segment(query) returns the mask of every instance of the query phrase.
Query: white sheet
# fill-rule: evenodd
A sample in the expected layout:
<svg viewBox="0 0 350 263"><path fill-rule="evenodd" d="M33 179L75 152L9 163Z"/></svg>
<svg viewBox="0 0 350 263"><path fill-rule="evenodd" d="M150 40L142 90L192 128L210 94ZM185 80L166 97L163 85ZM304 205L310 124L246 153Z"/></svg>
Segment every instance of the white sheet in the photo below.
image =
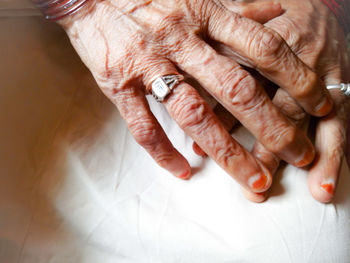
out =
<svg viewBox="0 0 350 263"><path fill-rule="evenodd" d="M152 108L175 145L188 159L194 168L195 176L189 181L180 181L155 165L151 159L133 140L116 110L96 88L94 82L70 47L62 31L52 24L44 24L41 19L18 18L1 19L0 70L0 263L33 262L134 263L236 262L281 263L341 263L350 262L350 177L345 161L335 203L325 205L314 201L307 188L307 177L305 171L288 166L281 170L275 180L272 195L268 202L261 204L250 203L242 195L237 184L209 159L201 159L191 151L191 141L170 119L160 104L155 103L150 99ZM234 135L246 144L251 144L251 138L247 132L241 129Z"/></svg>

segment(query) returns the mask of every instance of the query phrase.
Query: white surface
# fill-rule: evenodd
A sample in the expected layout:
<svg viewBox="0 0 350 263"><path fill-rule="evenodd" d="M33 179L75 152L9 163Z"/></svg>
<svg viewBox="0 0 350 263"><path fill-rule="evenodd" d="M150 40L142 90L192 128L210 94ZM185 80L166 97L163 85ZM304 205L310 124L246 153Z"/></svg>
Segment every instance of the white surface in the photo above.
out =
<svg viewBox="0 0 350 263"><path fill-rule="evenodd" d="M152 103L152 108L175 145L188 158L196 173L190 181L180 181L156 166L149 156L135 143L117 112L98 90L90 76L73 53L62 32L53 25L45 24L39 19L1 19L0 66L0 257L0 263L25 262L39 263L44 262L123 263L196 262L313 263L339 263L350 262L350 201L349 192L350 180L348 170L344 165L336 199L333 204L323 205L313 200L308 191L305 172L288 166L276 178L272 196L267 203L253 204L243 198L237 184L209 159L203 160L192 153L191 146L192 141L182 133L166 114L160 104ZM249 135L242 129L235 135L245 142L250 141Z"/></svg>

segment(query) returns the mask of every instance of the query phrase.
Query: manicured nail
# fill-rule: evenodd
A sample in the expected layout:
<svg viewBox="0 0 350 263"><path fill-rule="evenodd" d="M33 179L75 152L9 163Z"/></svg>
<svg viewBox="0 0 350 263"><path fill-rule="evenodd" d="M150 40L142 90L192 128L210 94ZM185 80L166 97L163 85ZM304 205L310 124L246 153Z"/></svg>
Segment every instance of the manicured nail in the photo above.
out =
<svg viewBox="0 0 350 263"><path fill-rule="evenodd" d="M327 97L325 97L318 105L315 109L317 114L321 116L325 116L328 112L329 113L332 108L333 104L332 100L331 100Z"/></svg>
<svg viewBox="0 0 350 263"><path fill-rule="evenodd" d="M252 190L253 190L256 192L264 191L268 183L268 178L265 174L261 173L256 175L255 175L249 178L248 180L248 184Z"/></svg>
<svg viewBox="0 0 350 263"><path fill-rule="evenodd" d="M328 193L332 195L334 194L335 187L335 183L333 179L329 179L324 181L323 182L321 185L322 189L326 191Z"/></svg>
<svg viewBox="0 0 350 263"><path fill-rule="evenodd" d="M295 161L294 166L299 167L303 167L309 164L313 161L315 154L315 153L314 149L310 149L305 152Z"/></svg>

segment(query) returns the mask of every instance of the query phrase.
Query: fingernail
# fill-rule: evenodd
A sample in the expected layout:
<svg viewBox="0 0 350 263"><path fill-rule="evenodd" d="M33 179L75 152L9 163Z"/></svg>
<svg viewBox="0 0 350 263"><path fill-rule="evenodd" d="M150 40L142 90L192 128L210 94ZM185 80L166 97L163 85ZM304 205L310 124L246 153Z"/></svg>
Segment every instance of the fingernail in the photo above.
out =
<svg viewBox="0 0 350 263"><path fill-rule="evenodd" d="M335 194L334 193L335 185L335 183L333 179L327 179L329 180L325 180L321 185L321 188L331 195Z"/></svg>
<svg viewBox="0 0 350 263"><path fill-rule="evenodd" d="M313 161L315 154L315 152L313 148L310 150L309 148L305 153L304 151L303 155L298 158L295 162L294 166L299 167L303 167L309 164Z"/></svg>
<svg viewBox="0 0 350 263"><path fill-rule="evenodd" d="M202 157L206 157L208 155L197 145L199 144L193 143L192 147L194 152L198 155Z"/></svg>
<svg viewBox="0 0 350 263"><path fill-rule="evenodd" d="M260 173L253 176L248 179L248 184L252 190L256 191L254 192L258 192L265 191L266 189L267 184L268 186L269 180L268 178L265 174L261 173Z"/></svg>
<svg viewBox="0 0 350 263"><path fill-rule="evenodd" d="M321 101L322 102L318 104L315 109L317 114L321 116L324 116L331 111L333 104L332 100L330 98L326 97Z"/></svg>
<svg viewBox="0 0 350 263"><path fill-rule="evenodd" d="M178 178L183 179L189 179L191 174L190 171L187 171L179 175L177 175Z"/></svg>

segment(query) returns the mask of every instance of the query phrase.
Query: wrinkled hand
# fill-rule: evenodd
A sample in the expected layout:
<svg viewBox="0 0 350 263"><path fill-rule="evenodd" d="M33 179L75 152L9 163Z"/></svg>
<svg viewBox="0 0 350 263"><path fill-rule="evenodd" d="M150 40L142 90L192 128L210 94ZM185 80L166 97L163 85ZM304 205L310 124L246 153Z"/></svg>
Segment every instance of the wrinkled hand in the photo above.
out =
<svg viewBox="0 0 350 263"><path fill-rule="evenodd" d="M350 79L349 59L346 50L346 43L343 32L334 16L321 0L279 0L286 13L269 21L265 25L280 34L299 58L317 73L320 78L327 84L347 83ZM347 125L349 118L349 102L340 91L332 90L331 94L336 106L331 114L318 120L315 137L316 157L309 170L309 187L312 194L318 201L329 202L333 197L345 150ZM279 88L273 100L274 104L295 123L300 126L305 119L306 114L300 106L283 90ZM280 159L260 143L256 143L252 153L259 159L274 173L278 168ZM248 198L254 201L262 201L267 197L243 190ZM228 123L233 124L232 118Z"/></svg>
<svg viewBox="0 0 350 263"><path fill-rule="evenodd" d="M313 146L306 136L275 107L261 87L250 74L230 58L220 55L203 40L208 38L223 43L291 94L306 111L317 116L323 116L331 110L332 104L327 91L315 73L295 56L284 41L277 34L258 23L237 14L224 8L219 1L207 0L133 0L110 0L106 1L93 1L93 5L74 16L65 19L60 22L65 29L74 47L95 78L99 86L106 95L118 108L137 142L145 148L158 164L180 178L188 178L190 174L190 167L187 161L173 146L151 112L145 97L154 78L163 75L178 74L178 68L194 77L198 82L248 128L267 149L288 162L298 166L307 165L313 158ZM186 133L190 135L199 146L245 188L255 192L265 191L270 185L271 175L267 169L231 137L209 107L193 87L183 81L173 91L163 103L172 117ZM273 13L281 11L279 7L269 6ZM249 9L243 9L244 13L249 14Z"/></svg>

